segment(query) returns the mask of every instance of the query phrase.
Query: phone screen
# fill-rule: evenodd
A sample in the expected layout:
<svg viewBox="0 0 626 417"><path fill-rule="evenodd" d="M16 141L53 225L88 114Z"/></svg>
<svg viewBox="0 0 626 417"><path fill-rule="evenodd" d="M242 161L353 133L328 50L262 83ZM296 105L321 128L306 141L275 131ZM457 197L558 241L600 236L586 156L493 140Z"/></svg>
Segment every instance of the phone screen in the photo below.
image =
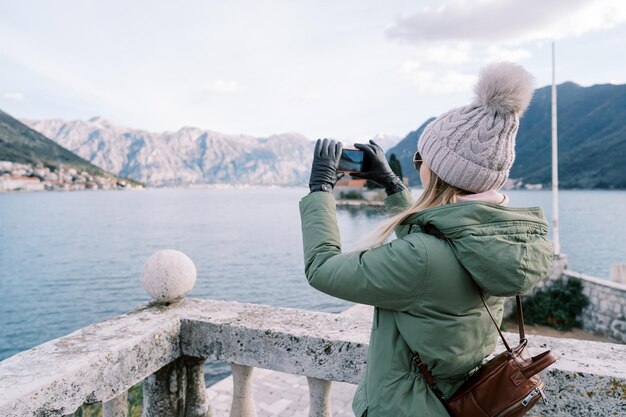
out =
<svg viewBox="0 0 626 417"><path fill-rule="evenodd" d="M364 153L363 151L356 149L343 149L342 152L338 168L338 171L351 172L362 172L363 169Z"/></svg>

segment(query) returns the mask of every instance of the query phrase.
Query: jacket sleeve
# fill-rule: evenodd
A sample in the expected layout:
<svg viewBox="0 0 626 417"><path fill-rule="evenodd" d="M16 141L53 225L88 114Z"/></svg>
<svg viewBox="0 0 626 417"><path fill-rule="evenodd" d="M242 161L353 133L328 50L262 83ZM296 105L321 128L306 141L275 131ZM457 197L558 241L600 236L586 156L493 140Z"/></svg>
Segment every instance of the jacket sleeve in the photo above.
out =
<svg viewBox="0 0 626 417"><path fill-rule="evenodd" d="M409 191L406 189L402 191L388 196L385 200L385 207L387 212L392 215L395 215L407 209L413 205L413 199ZM411 225L400 225L395 229L395 233L398 238L404 238L408 233Z"/></svg>
<svg viewBox="0 0 626 417"><path fill-rule="evenodd" d="M335 200L331 193L317 192L309 195L301 200L300 204L306 277L311 286L327 294L350 301L400 311L411 308L420 297L422 289L428 277L428 259L426 247L418 234L413 234L403 239L397 239L380 247L371 250L341 254L340 237L335 215Z"/></svg>

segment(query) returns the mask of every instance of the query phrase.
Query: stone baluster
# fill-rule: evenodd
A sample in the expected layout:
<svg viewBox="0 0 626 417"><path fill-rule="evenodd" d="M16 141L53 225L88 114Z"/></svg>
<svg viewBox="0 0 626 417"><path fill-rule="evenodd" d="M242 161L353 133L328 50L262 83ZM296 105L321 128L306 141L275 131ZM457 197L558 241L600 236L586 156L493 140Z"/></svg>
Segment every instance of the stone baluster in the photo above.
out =
<svg viewBox="0 0 626 417"><path fill-rule="evenodd" d="M125 392L109 400L103 402L103 417L128 417L128 393L126 390Z"/></svg>
<svg viewBox="0 0 626 417"><path fill-rule="evenodd" d="M331 381L319 379L311 377L307 377L309 388L309 417L331 417L331 404L330 395Z"/></svg>
<svg viewBox="0 0 626 417"><path fill-rule="evenodd" d="M252 390L252 384L253 380L252 376L254 368L249 366L239 365L232 363L230 363L233 379L233 397L230 417L257 417L257 415L253 399Z"/></svg>
<svg viewBox="0 0 626 417"><path fill-rule="evenodd" d="M212 411L208 401L204 379L204 358L181 357L172 363L162 368L154 374L150 375L143 383L143 417L170 417L174 416L189 417L212 417Z"/></svg>
<svg viewBox="0 0 626 417"><path fill-rule="evenodd" d="M212 417L212 412L206 394L206 389L204 379L204 359L184 356L167 365L148 377L143 384L143 417ZM191 259L181 252L173 250L162 250L152 255L145 263L142 274L142 284L147 293L153 297L157 302L167 305L177 302L190 292L196 281L196 269Z"/></svg>

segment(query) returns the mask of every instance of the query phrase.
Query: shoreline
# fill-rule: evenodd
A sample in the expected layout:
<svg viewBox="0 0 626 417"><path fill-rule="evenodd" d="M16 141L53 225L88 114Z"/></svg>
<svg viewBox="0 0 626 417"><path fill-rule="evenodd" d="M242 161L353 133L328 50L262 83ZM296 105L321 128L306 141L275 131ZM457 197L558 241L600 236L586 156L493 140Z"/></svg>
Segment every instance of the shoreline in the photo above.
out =
<svg viewBox="0 0 626 417"><path fill-rule="evenodd" d="M336 207L369 207L384 208L384 201L378 201L356 200L351 200L341 199L336 201Z"/></svg>
<svg viewBox="0 0 626 417"><path fill-rule="evenodd" d="M66 191L85 191L138 190L184 190L188 189L201 190L205 189L212 190L235 190L258 189L306 189L307 185L253 184L225 183L205 183L201 184L192 184L149 186L130 186L111 188L68 188L60 187L52 189L16 189L6 190L0 188L0 194L5 193L18 193ZM558 191L567 193L576 191L595 192L626 192L626 188L563 188ZM337 202L347 206L382 206L384 202L369 202L365 200L360 200L338 199ZM540 192L551 193L551 189L533 189L516 188L512 189L501 189L503 193L512 192ZM419 191L423 188L417 187L408 187L409 191Z"/></svg>

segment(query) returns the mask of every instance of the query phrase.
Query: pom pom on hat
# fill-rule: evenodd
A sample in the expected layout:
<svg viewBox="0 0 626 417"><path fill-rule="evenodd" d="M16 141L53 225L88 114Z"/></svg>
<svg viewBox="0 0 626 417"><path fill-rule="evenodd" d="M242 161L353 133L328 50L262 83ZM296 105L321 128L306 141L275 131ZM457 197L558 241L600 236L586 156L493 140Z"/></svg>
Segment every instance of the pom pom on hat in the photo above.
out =
<svg viewBox="0 0 626 417"><path fill-rule="evenodd" d="M489 65L481 70L478 81L473 89L476 95L473 105L484 106L499 114L514 113L520 115L525 111L529 104L534 91L534 77L519 65L508 62L502 62Z"/></svg>

